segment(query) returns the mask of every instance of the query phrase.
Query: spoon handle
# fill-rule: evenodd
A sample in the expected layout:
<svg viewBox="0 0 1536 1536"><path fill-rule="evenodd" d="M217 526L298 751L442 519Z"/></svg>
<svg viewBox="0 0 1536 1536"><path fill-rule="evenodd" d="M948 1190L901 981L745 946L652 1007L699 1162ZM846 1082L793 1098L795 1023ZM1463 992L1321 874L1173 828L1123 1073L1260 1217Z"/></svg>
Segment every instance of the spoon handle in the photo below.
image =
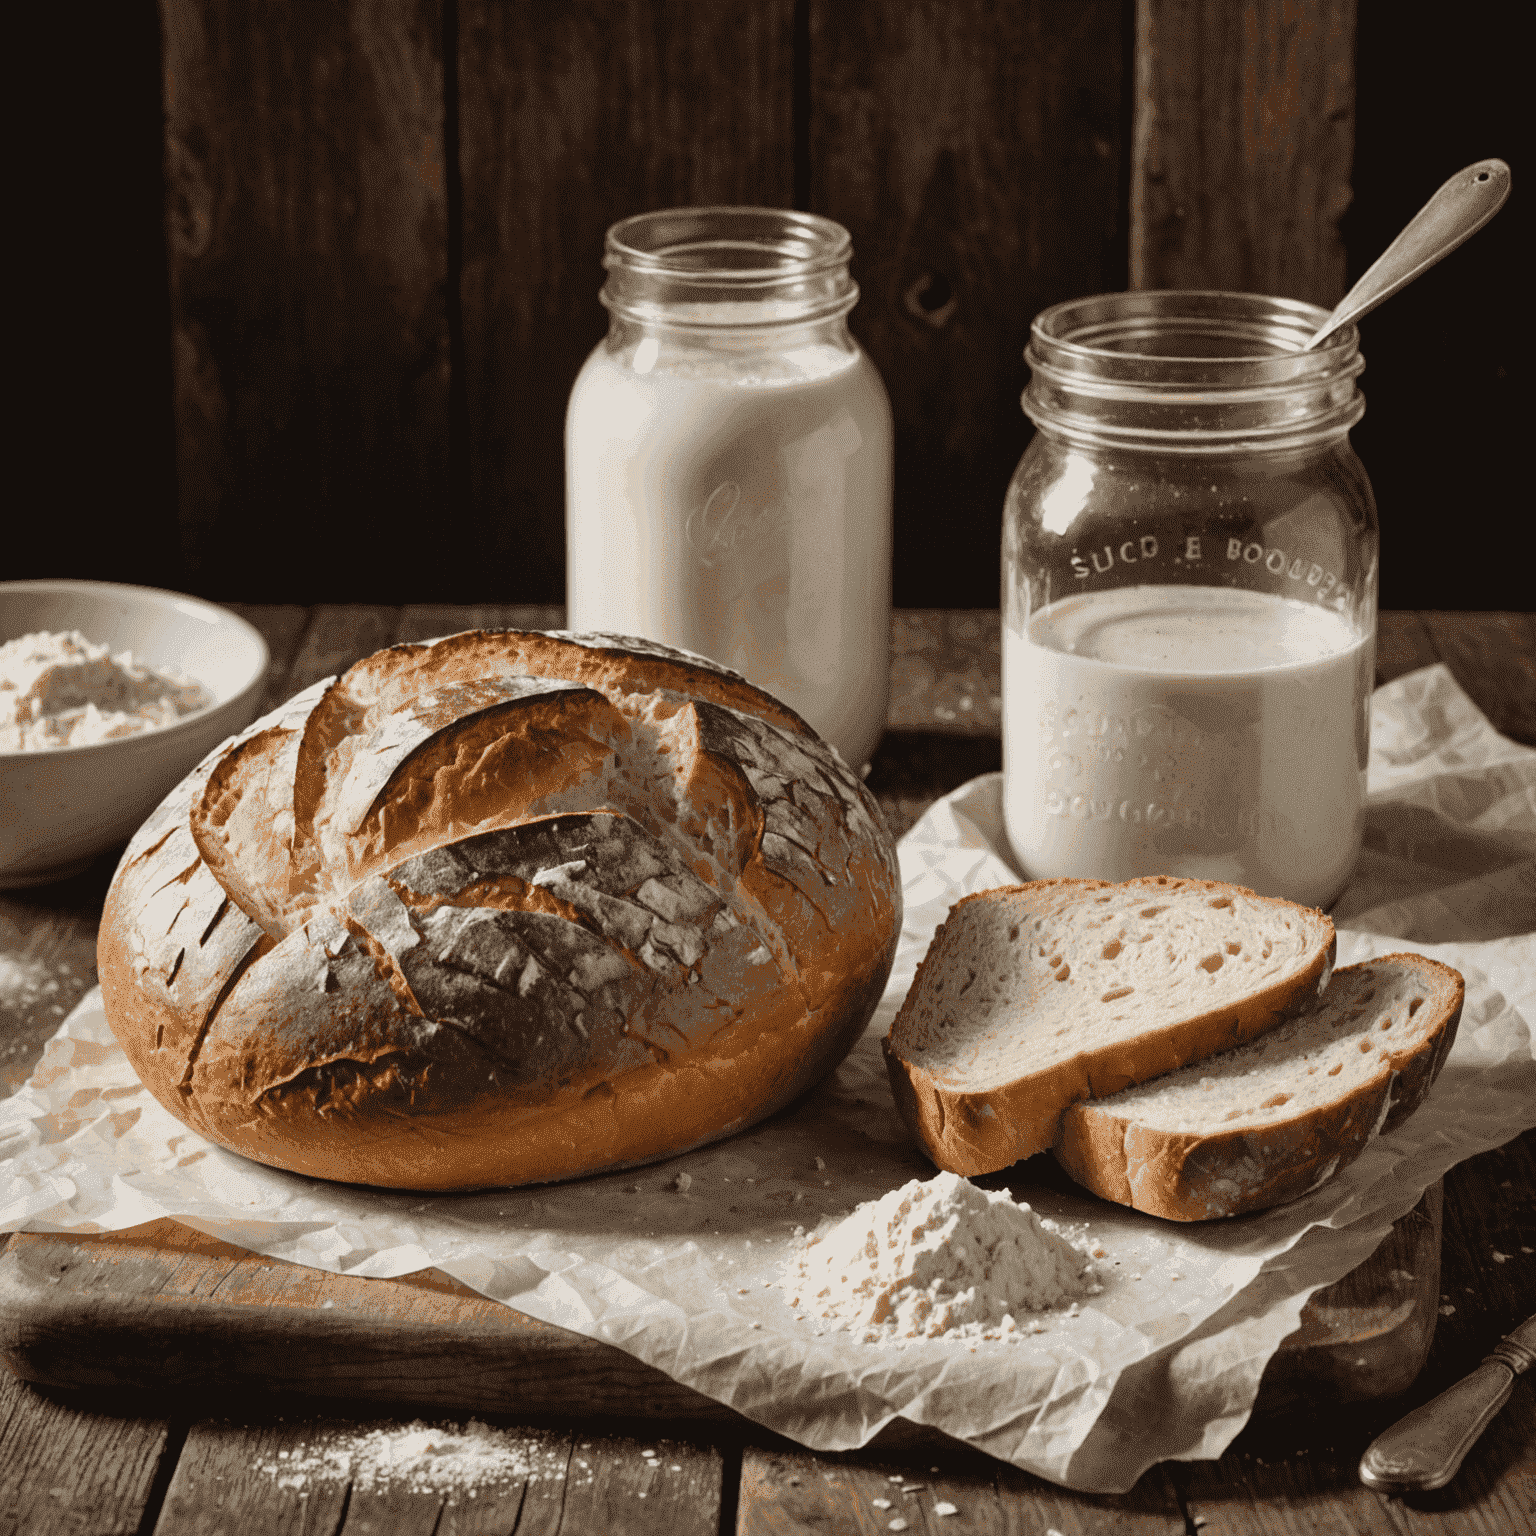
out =
<svg viewBox="0 0 1536 1536"><path fill-rule="evenodd" d="M1511 168L1501 159L1485 159L1472 164L1446 181L1334 309L1322 327L1310 339L1302 350L1313 349L1340 327L1358 319L1390 297L1481 229L1500 209L1511 191Z"/></svg>
<svg viewBox="0 0 1536 1536"><path fill-rule="evenodd" d="M1536 1320L1534 1316L1504 1338L1472 1373L1434 1399L1405 1416L1371 1443L1359 1465L1359 1479L1370 1488L1389 1493L1430 1490L1444 1486L1455 1474L1469 1449L1509 1397L1515 1377L1536 1362Z"/></svg>

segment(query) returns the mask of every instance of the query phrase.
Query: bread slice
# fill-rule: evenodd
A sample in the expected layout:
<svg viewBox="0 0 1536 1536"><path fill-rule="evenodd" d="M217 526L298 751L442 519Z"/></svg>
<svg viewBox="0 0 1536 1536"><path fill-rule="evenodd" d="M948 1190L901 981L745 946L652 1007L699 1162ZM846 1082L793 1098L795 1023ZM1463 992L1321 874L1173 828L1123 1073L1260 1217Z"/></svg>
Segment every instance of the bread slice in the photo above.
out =
<svg viewBox="0 0 1536 1536"><path fill-rule="evenodd" d="M1079 1100L1102 1097L1255 1038L1311 1004L1330 976L1336 944L1332 922L1320 912L1224 883L1159 876L1118 883L1057 879L984 891L959 901L938 930L883 1046L897 1105L918 1143L938 1167L968 1176L995 1171L1055 1145L1063 1112Z"/></svg>
<svg viewBox="0 0 1536 1536"><path fill-rule="evenodd" d="M1289 1201L1319 1186L1358 1156L1373 1136L1402 1122L1423 1102L1454 1041L1465 992L1459 972L1425 957L1405 952L1339 970L1316 1007L1252 1043L1106 1098L1075 1105L1065 1114L1055 1156L1073 1179L1100 1196L1170 1220L1190 1221L1237 1215Z"/></svg>

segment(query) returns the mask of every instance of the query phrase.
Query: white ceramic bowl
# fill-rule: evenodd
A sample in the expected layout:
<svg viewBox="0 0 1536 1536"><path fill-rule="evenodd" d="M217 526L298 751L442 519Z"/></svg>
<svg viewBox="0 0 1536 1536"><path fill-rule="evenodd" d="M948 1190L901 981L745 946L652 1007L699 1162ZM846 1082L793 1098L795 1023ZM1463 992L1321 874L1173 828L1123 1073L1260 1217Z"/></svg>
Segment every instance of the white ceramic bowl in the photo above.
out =
<svg viewBox="0 0 1536 1536"><path fill-rule="evenodd" d="M103 742L40 751L0 752L0 888L36 884L75 873L98 855L124 843L166 794L215 746L256 718L269 651L259 632L235 614L209 603L171 591L103 582L59 579L0 583L0 643L36 631L78 631L94 643L108 645L114 654L127 650L150 667L174 669L205 684L214 702L169 726Z"/></svg>

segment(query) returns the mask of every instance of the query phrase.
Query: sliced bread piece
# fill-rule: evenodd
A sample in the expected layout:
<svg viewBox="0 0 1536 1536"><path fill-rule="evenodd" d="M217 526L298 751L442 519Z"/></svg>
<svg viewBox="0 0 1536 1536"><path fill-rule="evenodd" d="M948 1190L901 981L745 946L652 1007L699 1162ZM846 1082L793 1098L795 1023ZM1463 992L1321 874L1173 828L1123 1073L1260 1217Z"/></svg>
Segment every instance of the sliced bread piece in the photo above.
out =
<svg viewBox="0 0 1536 1536"><path fill-rule="evenodd" d="M993 1172L1054 1145L1064 1110L1080 1100L1106 1095L1250 1040L1310 1006L1331 973L1336 941L1331 920L1318 911L1223 883L1158 876L1116 884L1087 880L1050 880L980 892L957 903L936 934L883 1046L896 1103L915 1139L938 1167L965 1175Z"/></svg>
<svg viewBox="0 0 1536 1536"><path fill-rule="evenodd" d="M1098 1195L1167 1219L1190 1221L1237 1215L1289 1201L1319 1186L1358 1156L1373 1136L1402 1122L1423 1102L1454 1041L1464 996L1463 978L1453 969L1422 956L1405 952L1338 970L1317 1007L1254 1042L1112 1096L1072 1106L1064 1117L1055 1156L1074 1179Z"/></svg>

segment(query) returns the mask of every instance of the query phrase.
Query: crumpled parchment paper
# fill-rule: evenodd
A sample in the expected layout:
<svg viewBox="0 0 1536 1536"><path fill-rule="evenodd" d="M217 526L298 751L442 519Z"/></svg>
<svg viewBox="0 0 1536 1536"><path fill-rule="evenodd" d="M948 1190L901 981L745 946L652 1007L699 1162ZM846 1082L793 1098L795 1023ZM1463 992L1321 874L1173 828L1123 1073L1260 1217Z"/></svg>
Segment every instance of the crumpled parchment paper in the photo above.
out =
<svg viewBox="0 0 1536 1536"><path fill-rule="evenodd" d="M909 1145L892 1104L879 1046L935 927L959 895L1018 879L1001 853L1000 776L978 778L933 807L900 845L907 914L892 980L867 1033L833 1077L797 1105L747 1134L660 1165L560 1186L433 1197L324 1183L262 1167L206 1143L170 1117L137 1083L92 993L62 1025L28 1084L0 1107L0 1228L89 1231L121 1229L166 1216L258 1253L350 1274L390 1277L433 1265L525 1313L616 1345L776 1431L816 1449L855 1448L895 1417L938 1428L1032 1472L1088 1491L1123 1492L1155 1460L1218 1457L1247 1419L1265 1366L1312 1292L1356 1267L1444 1170L1536 1124L1536 1068L1527 1021L1536 1009L1536 752L1499 737L1440 666L1403 678L1375 695L1366 846L1355 878L1335 909L1341 964L1407 947L1460 968L1468 989L1459 1038L1425 1107L1324 1187L1284 1208L1218 1224L1174 1225L1070 1192L1036 1160L986 1180L1103 1244L1106 1287L1074 1317L1050 1313L1015 1340L873 1345L827 1327L773 1284L800 1233L933 1169Z"/></svg>

